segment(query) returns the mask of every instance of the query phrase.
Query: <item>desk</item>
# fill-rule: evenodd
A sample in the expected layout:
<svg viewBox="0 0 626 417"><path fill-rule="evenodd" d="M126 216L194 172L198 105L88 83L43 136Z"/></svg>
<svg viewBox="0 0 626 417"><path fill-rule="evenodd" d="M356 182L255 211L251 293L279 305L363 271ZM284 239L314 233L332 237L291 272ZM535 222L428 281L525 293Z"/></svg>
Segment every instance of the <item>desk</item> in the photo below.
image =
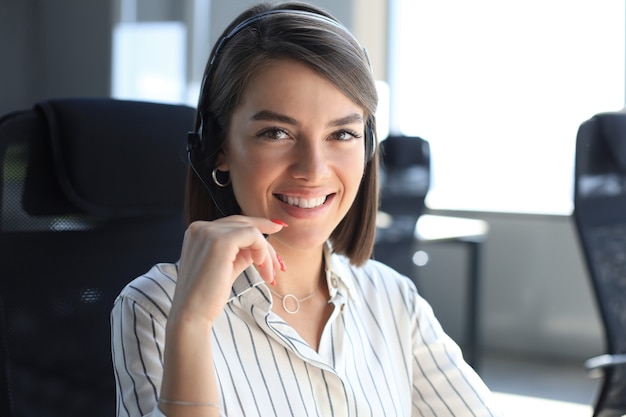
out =
<svg viewBox="0 0 626 417"><path fill-rule="evenodd" d="M482 245L486 239L488 231L488 224L484 220L424 214L416 222L414 235L417 245L421 242L452 242L466 245L469 251L467 274L468 283L467 308L467 322L465 338L464 356L466 360L474 369L478 369L480 344L479 335L480 328L479 319L481 260Z"/></svg>

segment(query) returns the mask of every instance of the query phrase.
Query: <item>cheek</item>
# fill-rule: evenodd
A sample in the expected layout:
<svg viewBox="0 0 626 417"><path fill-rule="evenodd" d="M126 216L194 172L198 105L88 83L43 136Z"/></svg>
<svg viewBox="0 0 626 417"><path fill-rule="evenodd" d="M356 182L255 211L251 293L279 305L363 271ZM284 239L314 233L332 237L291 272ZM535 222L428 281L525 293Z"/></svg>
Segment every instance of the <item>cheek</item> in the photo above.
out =
<svg viewBox="0 0 626 417"><path fill-rule="evenodd" d="M365 166L362 159L355 159L349 162L342 165L341 175L343 184L346 189L346 193L353 199L354 199L357 193L363 178Z"/></svg>
<svg viewBox="0 0 626 417"><path fill-rule="evenodd" d="M261 163L250 160L235 164L231 164L231 178L233 190L237 201L244 215L258 215L266 205L266 194L269 182L274 177L272 164Z"/></svg>
<svg viewBox="0 0 626 417"><path fill-rule="evenodd" d="M233 180L235 179L243 185L249 188L258 188L262 184L266 183L269 179L275 177L281 168L281 161L268 158L252 157L239 158L235 164L231 164L231 170L234 174Z"/></svg>
<svg viewBox="0 0 626 417"><path fill-rule="evenodd" d="M352 155L348 158L344 160L341 166L345 167L347 174L354 180L355 178L358 183L363 176L365 169L366 165L364 161L364 153L356 153L356 155Z"/></svg>

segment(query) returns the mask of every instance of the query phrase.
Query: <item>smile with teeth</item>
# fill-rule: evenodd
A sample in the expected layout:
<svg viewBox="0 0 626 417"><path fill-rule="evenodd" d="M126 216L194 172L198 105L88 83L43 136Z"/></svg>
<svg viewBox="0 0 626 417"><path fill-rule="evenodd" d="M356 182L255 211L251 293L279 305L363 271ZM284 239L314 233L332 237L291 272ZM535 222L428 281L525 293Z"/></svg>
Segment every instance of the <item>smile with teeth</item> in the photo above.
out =
<svg viewBox="0 0 626 417"><path fill-rule="evenodd" d="M326 201L328 196L323 196L307 199L308 198L286 196L284 195L277 195L278 198L283 202L292 206L308 209L314 208L323 205Z"/></svg>

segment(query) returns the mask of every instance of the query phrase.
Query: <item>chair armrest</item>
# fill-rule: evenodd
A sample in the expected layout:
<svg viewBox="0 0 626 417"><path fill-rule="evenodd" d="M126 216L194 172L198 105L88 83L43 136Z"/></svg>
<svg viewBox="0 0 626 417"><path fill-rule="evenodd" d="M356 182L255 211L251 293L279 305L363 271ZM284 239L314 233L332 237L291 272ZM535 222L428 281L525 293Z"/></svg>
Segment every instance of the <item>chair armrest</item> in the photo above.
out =
<svg viewBox="0 0 626 417"><path fill-rule="evenodd" d="M584 365L590 377L595 378L602 376L602 369L609 367L613 367L618 365L622 365L626 364L626 354L603 354L589 359L585 361Z"/></svg>

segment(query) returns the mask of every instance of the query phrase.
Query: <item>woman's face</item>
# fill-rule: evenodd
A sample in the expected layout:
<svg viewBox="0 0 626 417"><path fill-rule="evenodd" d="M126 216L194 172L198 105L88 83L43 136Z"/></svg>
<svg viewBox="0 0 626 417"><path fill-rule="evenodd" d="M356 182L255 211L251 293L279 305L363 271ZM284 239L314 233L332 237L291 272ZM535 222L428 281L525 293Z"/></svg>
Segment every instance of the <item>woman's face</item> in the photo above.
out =
<svg viewBox="0 0 626 417"><path fill-rule="evenodd" d="M241 104L232 115L223 154L219 160L218 168L223 171L229 171L235 195L244 215L282 220L290 226L271 238L273 242L303 249L319 246L327 239L348 211L356 196L364 169L364 113L362 108L350 100L336 87L303 64L292 60L277 60L251 78L243 95Z"/></svg>

